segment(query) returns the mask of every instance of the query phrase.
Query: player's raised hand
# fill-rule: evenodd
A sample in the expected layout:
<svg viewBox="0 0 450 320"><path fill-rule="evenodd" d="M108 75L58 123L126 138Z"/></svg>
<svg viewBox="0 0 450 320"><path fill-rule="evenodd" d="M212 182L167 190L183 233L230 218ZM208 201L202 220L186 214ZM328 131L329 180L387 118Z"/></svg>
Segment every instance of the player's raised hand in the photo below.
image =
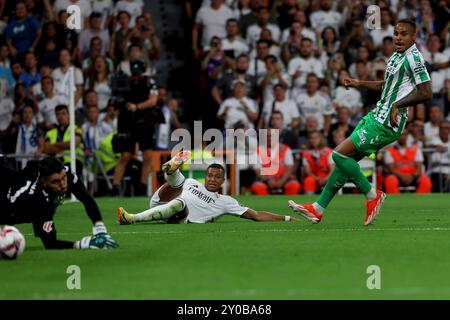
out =
<svg viewBox="0 0 450 320"><path fill-rule="evenodd" d="M392 110L390 114L390 123L392 127L397 128L399 126L397 118L398 114L398 108L394 105L392 105Z"/></svg>

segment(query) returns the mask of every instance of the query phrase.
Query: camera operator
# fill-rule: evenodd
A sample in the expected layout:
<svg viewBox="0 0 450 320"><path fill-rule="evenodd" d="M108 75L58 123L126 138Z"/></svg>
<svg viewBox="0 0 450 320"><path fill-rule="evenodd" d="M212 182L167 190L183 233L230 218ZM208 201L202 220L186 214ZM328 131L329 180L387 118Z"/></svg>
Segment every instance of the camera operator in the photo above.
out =
<svg viewBox="0 0 450 320"><path fill-rule="evenodd" d="M164 123L165 121L160 109L157 105L158 95L158 89L153 78L149 77L143 75L146 69L146 65L143 59L133 59L130 66L132 75L128 80L128 88L115 95L118 101L117 106L119 108L118 127L118 134L113 141L114 151L121 154L120 159L117 164L114 172L113 185L113 194L118 195L119 185L125 173L128 163L134 156L137 143L142 153L143 161L140 182L137 193L142 195L146 193L147 189L148 177L151 170L152 162L152 149L154 149L154 129L156 123Z"/></svg>

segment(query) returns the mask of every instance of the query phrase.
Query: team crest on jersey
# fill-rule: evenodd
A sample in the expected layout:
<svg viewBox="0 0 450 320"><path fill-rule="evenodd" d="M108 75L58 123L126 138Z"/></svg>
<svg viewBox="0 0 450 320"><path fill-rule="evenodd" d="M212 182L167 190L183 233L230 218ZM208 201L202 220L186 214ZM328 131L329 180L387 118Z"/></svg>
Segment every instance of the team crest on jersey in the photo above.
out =
<svg viewBox="0 0 450 320"><path fill-rule="evenodd" d="M43 230L48 233L50 233L53 229L53 221L48 221L44 223L43 226Z"/></svg>

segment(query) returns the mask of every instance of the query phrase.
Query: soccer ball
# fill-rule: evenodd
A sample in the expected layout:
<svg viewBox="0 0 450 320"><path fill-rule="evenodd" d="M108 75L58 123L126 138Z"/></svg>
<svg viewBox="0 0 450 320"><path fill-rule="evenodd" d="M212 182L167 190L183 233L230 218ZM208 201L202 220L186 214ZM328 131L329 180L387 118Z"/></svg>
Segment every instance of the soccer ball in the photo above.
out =
<svg viewBox="0 0 450 320"><path fill-rule="evenodd" d="M4 226L2 229L0 226L0 258L10 259L14 259L18 257L18 256L22 254L25 248L25 238L18 229L12 226Z"/></svg>

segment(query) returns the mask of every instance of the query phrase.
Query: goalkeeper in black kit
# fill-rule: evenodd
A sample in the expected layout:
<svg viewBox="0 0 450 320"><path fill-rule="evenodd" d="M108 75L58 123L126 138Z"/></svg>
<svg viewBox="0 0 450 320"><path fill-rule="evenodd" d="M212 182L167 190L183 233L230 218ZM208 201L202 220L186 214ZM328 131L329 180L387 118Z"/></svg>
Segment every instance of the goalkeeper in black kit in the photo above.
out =
<svg viewBox="0 0 450 320"><path fill-rule="evenodd" d="M0 155L0 225L5 224L12 225L32 222L35 235L41 239L46 249L106 249L118 247L118 243L109 236L102 220L100 211L94 199L89 193L81 181L59 160L55 158L46 158L28 166L20 171L16 171L11 168L4 157ZM70 192L74 194L77 199L82 202L89 217L93 224L93 235L87 236L76 242L61 240L57 239L57 234L53 218L59 206Z"/></svg>

